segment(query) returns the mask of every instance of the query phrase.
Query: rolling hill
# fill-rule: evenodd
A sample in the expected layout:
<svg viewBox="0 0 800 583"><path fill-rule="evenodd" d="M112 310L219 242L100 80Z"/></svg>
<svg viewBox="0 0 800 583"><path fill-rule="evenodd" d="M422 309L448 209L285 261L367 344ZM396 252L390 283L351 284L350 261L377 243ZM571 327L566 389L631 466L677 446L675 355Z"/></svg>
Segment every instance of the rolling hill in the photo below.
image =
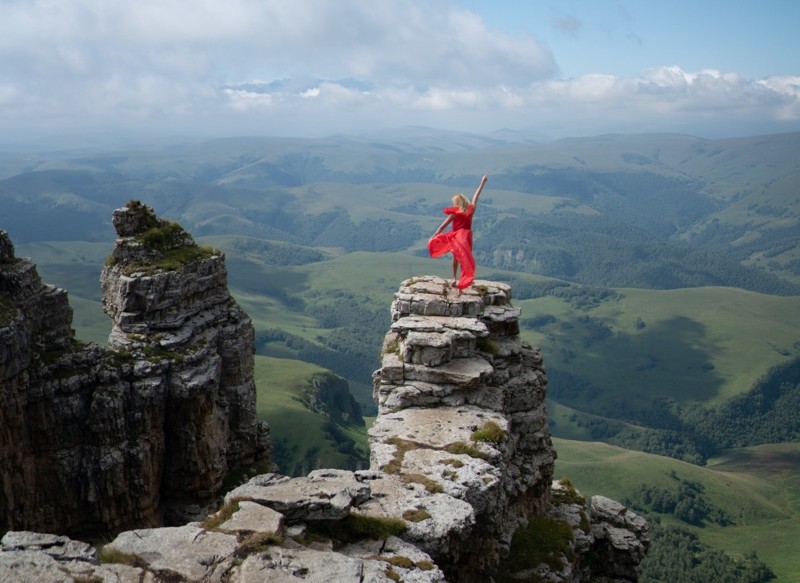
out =
<svg viewBox="0 0 800 583"><path fill-rule="evenodd" d="M780 453L800 440L800 199L800 133L712 141L677 135L610 135L543 143L509 132L480 136L407 127L393 132L312 140L274 138L182 139L110 149L9 152L0 154L0 228L8 230L20 255L32 256L45 280L69 289L78 337L103 342L109 327L99 302L98 274L112 244L111 212L131 199L139 199L226 254L231 291L257 326L259 405L271 424L284 470L301 472L315 464L351 465L366 454L363 427L336 424L301 403L311 378L328 370L345 379L366 417L374 411L370 385L393 294L402 280L422 273L448 274L449 259L428 259L425 244L455 190L471 194L484 170L491 175L476 218L475 238L480 277L511 282L522 315L523 337L542 348L549 371L551 423L563 465L578 488L614 493L615 467L638 478L619 480L620 496L634 496L640 483L666 488L677 480L669 473L703 484L708 498L732 516L751 503L735 525L698 528L702 541L740 554L754 548L785 581L790 543L762 544L758 538L778 525L796 533L795 502L786 490L796 485L796 457ZM752 467L777 461L789 467L787 477L763 484ZM303 419L310 431L299 436L291 419Z"/></svg>

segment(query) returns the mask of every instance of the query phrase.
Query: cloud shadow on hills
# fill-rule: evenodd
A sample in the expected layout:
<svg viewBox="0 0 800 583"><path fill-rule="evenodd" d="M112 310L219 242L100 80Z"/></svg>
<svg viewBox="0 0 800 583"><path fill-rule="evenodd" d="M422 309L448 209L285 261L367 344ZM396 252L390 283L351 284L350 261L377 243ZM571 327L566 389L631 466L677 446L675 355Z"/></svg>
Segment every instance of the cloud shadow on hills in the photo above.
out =
<svg viewBox="0 0 800 583"><path fill-rule="evenodd" d="M565 322L560 321L549 324L545 332L554 341L558 364L550 367L551 374L549 394L552 399L584 412L654 427L675 428L681 424L668 409L670 400L684 405L690 402L705 403L718 395L725 379L714 368L714 352L721 349L709 338L705 324L684 316L676 316L662 322L647 325L641 331L618 331L604 335L586 329L603 325L597 320ZM545 358L548 349L544 346Z"/></svg>

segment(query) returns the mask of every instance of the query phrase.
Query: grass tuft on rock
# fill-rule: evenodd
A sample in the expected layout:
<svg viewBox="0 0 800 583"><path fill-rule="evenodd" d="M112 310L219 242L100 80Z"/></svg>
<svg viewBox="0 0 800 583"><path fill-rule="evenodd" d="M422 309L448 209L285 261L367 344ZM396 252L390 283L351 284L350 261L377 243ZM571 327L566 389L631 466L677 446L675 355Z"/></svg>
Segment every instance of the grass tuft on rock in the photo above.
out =
<svg viewBox="0 0 800 583"><path fill-rule="evenodd" d="M121 551L113 547L105 546L99 550L98 559L101 564L111 563L122 564L140 568L147 568L147 562L138 555L134 553L129 553Z"/></svg>
<svg viewBox="0 0 800 583"><path fill-rule="evenodd" d="M402 516L405 521L412 522L420 522L431 518L431 514L423 508L418 508L414 509L409 509L404 512Z"/></svg>
<svg viewBox="0 0 800 583"><path fill-rule="evenodd" d="M233 499L226 503L216 512L206 517L201 523L201 527L207 530L213 530L231 518L240 508L239 499Z"/></svg>
<svg viewBox="0 0 800 583"><path fill-rule="evenodd" d="M456 455L467 455L474 458L481 459L487 459L488 456L479 450L474 446L463 441L457 441L448 445L444 448L446 452Z"/></svg>
<svg viewBox="0 0 800 583"><path fill-rule="evenodd" d="M474 432L471 436L471 440L478 442L486 442L496 444L504 443L508 438L508 434L494 421L489 420L479 429Z"/></svg>
<svg viewBox="0 0 800 583"><path fill-rule="evenodd" d="M309 524L309 536L323 536L334 542L334 547L355 542L365 539L381 540L393 536L401 536L409 527L403 519L354 513L350 513L343 519L336 521L317 521Z"/></svg>

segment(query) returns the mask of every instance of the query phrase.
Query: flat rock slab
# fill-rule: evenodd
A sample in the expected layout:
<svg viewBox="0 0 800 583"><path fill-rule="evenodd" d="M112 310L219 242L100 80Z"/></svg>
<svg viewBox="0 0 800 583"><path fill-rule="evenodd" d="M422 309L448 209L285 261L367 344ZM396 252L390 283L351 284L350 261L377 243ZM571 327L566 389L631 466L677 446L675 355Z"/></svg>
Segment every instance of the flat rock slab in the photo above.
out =
<svg viewBox="0 0 800 583"><path fill-rule="evenodd" d="M477 338L488 335L488 330L485 324L474 317L450 317L410 315L412 316L403 317L392 323L390 329L394 331L438 332L439 333L449 330L467 332L474 334Z"/></svg>
<svg viewBox="0 0 800 583"><path fill-rule="evenodd" d="M21 531L12 531L7 533L0 542L0 582L27 583L89 581L112 581L118 583L156 583L154 575L137 567L114 563L102 564L98 563L96 550L87 543L56 535Z"/></svg>
<svg viewBox="0 0 800 583"><path fill-rule="evenodd" d="M392 570L399 576L399 580L408 583L442 583L446 580L443 572L434 565L430 556L416 546L395 536L380 540L366 540L343 547L340 552L347 556L364 559L363 583L373 583L395 581L388 577L387 568L391 565ZM398 566L397 558L401 558L413 562L413 567Z"/></svg>
<svg viewBox="0 0 800 583"><path fill-rule="evenodd" d="M249 556L240 567L238 577L233 578L236 583L297 583L301 580L305 583L362 583L362 560L347 557L338 553L301 549L289 549L274 547L267 552Z"/></svg>
<svg viewBox="0 0 800 583"><path fill-rule="evenodd" d="M154 571L174 571L190 581L221 581L223 575L227 574L233 566L233 554L237 547L237 538L232 535L206 530L193 523L180 527L167 527L127 531L122 533L106 546L121 552L138 556Z"/></svg>
<svg viewBox="0 0 800 583"><path fill-rule="evenodd" d="M257 503L245 500L239 501L239 510L234 513L230 518L219 526L219 530L228 531L270 533L278 533L282 531L283 527L284 519L283 515L272 509Z"/></svg>
<svg viewBox="0 0 800 583"><path fill-rule="evenodd" d="M250 500L273 509L283 515L288 523L309 520L338 520L344 518L353 506L362 502L371 496L369 486L361 481L351 472L343 470L317 470L304 477L290 478L276 474L267 474L254 477L245 484L234 489L226 495L225 501L229 502L235 499Z"/></svg>
<svg viewBox="0 0 800 583"><path fill-rule="evenodd" d="M408 529L401 537L418 545L424 551L434 556L445 554L451 549L454 541L459 541L468 536L475 524L475 512L470 504L443 493L430 493L423 485L413 482L405 483L393 475L371 481L372 498L358 508L355 512L366 515L399 518L423 511L430 516L422 520L407 520Z"/></svg>
<svg viewBox="0 0 800 583"><path fill-rule="evenodd" d="M416 449L405 453L400 472L407 475L421 474L437 483L447 495L467 501L478 513L482 512L487 503L492 499L490 495L500 482L502 476L500 469L485 460L464 454L455 455L445 451L425 449Z"/></svg>
<svg viewBox="0 0 800 583"><path fill-rule="evenodd" d="M432 449L440 449L459 441L470 443L472 433L490 421L496 422L503 431L508 431L508 422L505 416L500 413L469 405L456 407L410 408L377 417L369 433L371 443L384 442L392 437L417 443ZM474 446L489 456L497 455L495 448L485 443L473 443Z"/></svg>
<svg viewBox="0 0 800 583"><path fill-rule="evenodd" d="M517 321L521 313L521 309L507 305L501 306L487 306L481 315L481 319L493 322L497 322L501 323Z"/></svg>
<svg viewBox="0 0 800 583"><path fill-rule="evenodd" d="M0 542L0 550L5 551L13 550L22 551L41 551L45 554L61 561L75 560L96 561L97 553L95 549L87 543L73 540L65 536L25 531L10 531L5 534Z"/></svg>
<svg viewBox="0 0 800 583"><path fill-rule="evenodd" d="M403 378L407 381L420 381L437 384L451 384L474 387L484 380L488 379L494 370L493 366L483 358L475 357L473 358L463 358L452 360L436 367L430 367L423 365L405 364L403 371Z"/></svg>
<svg viewBox="0 0 800 583"><path fill-rule="evenodd" d="M398 385L381 384L375 393L379 406L380 416L401 409L414 407L418 408L427 407L431 408L452 407L457 407L465 405L473 405L481 408L499 411L503 409L504 403L504 394L495 387L489 386L482 386L477 389L452 385L440 385L422 382L409 382L408 384Z"/></svg>

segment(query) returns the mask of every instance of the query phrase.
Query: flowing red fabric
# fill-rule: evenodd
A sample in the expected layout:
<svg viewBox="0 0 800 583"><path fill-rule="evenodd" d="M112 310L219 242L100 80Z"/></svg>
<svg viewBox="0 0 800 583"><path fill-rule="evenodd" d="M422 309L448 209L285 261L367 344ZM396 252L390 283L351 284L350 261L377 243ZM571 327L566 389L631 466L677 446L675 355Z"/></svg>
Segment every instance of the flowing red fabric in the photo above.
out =
<svg viewBox="0 0 800 583"><path fill-rule="evenodd" d="M457 207L450 207L443 210L444 213L454 215L452 223L454 229L439 234L431 238L428 243L428 247L431 257L438 257L451 251L461 267L461 275L456 285L460 290L470 286L474 282L476 264L473 255L473 239L471 226L474 209L474 205L470 205L465 213Z"/></svg>

